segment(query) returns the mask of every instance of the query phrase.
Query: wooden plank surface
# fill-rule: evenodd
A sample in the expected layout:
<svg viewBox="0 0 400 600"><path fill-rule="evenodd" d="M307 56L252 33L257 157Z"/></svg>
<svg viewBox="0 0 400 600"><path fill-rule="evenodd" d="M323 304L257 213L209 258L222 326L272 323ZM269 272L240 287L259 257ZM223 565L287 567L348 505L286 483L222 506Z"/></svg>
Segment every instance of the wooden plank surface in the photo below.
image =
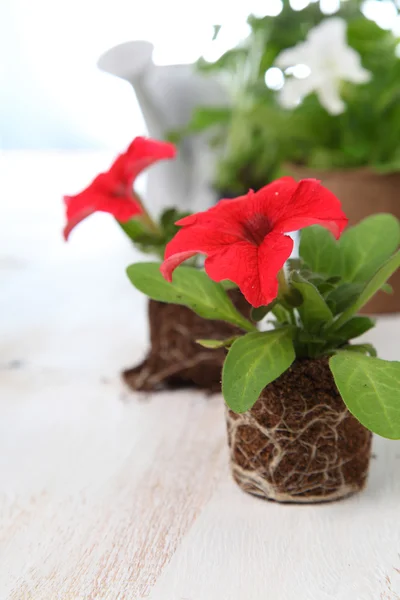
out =
<svg viewBox="0 0 400 600"><path fill-rule="evenodd" d="M1 156L0 293L0 600L142 600L395 600L400 598L400 444L376 438L370 478L366 493L339 503L315 506L285 506L265 502L242 493L229 478L222 399L185 391L148 396L127 393L119 379L119 369L137 362L146 350L147 330L144 299L130 287L123 268L138 257L108 217L97 217L80 226L66 247L59 234L62 223L61 194L79 189L106 160L103 155L5 155ZM400 319L384 318L369 337L384 358L399 358Z"/></svg>

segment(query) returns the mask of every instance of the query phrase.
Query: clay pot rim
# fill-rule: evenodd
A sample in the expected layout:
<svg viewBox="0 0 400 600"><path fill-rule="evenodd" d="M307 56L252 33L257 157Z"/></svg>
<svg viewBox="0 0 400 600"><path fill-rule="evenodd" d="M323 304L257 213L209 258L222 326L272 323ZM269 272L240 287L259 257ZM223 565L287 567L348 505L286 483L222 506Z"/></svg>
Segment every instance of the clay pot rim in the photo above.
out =
<svg viewBox="0 0 400 600"><path fill-rule="evenodd" d="M373 170L368 166L349 168L328 169L314 168L296 163L284 163L284 167L285 171L294 172L300 172L312 174L320 176L320 179L339 176L346 179L360 179L358 178L369 179L400 179L400 170L381 173Z"/></svg>

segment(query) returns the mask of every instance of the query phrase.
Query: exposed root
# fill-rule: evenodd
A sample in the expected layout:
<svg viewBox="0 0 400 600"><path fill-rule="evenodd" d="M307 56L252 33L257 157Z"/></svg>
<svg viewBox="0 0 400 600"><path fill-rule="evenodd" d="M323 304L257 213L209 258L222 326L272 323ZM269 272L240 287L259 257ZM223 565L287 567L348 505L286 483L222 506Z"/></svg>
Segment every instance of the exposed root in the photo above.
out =
<svg viewBox="0 0 400 600"><path fill-rule="evenodd" d="M221 370L226 354L223 348L213 350L204 348L196 343L196 339L215 339L222 340L241 333L239 329L227 323L203 319L186 307L162 303L149 300L149 316L151 348L145 360L137 366L123 372L123 378L130 388L137 391L153 391L186 387L197 387L211 393L220 392ZM230 292L231 299L242 313L249 317L250 308L238 289Z"/></svg>
<svg viewBox="0 0 400 600"><path fill-rule="evenodd" d="M264 390L254 407L243 415L236 415L227 409L227 420L232 472L237 483L247 492L275 501L301 503L331 501L346 497L362 489L367 481L372 436L347 410L337 391L326 359L298 361L283 375Z"/></svg>

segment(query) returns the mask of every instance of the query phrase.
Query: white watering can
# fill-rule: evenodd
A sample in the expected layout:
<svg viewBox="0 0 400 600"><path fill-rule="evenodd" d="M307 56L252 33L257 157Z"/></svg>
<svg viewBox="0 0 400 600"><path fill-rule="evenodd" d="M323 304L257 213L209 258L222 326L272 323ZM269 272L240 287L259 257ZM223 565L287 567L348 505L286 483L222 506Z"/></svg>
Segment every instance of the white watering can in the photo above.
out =
<svg viewBox="0 0 400 600"><path fill-rule="evenodd" d="M205 77L194 71L193 65L179 65L157 66L152 61L153 45L145 41L131 41L113 47L100 57L98 65L101 70L126 80L133 86L148 129L149 135L157 139L164 139L168 132L185 126L190 119L193 109L198 106L222 106L227 104L227 95L220 83L211 77ZM151 211L157 214L163 207L176 206L183 210L194 211L205 209L215 201L215 193L212 188L212 182L215 165L215 156L208 144L206 134L188 136L180 146L177 160L163 162L151 168L148 173L147 194Z"/></svg>

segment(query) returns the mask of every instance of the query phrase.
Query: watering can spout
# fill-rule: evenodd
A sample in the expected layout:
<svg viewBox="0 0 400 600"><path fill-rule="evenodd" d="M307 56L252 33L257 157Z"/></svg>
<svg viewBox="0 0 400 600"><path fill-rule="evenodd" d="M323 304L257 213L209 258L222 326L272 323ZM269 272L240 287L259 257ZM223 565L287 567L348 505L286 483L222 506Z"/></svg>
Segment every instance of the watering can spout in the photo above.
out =
<svg viewBox="0 0 400 600"><path fill-rule="evenodd" d="M101 70L128 81L133 87L150 136L156 139L165 139L170 131L182 128L188 123L196 106L213 105L226 105L226 96L222 87L214 78L200 76L191 65L155 65L153 61L153 44L146 41L129 41L108 50L98 59L98 66ZM149 173L147 194L151 205L159 206L177 206L183 210L192 211L205 209L215 201L215 195L211 185L214 168L214 158L205 135L196 135L185 139L179 150L177 159L156 165Z"/></svg>
<svg viewBox="0 0 400 600"><path fill-rule="evenodd" d="M110 49L100 56L97 65L101 70L118 77L126 80L133 85L137 79L147 70L152 63L153 46L150 42L144 41L129 41L118 45Z"/></svg>

